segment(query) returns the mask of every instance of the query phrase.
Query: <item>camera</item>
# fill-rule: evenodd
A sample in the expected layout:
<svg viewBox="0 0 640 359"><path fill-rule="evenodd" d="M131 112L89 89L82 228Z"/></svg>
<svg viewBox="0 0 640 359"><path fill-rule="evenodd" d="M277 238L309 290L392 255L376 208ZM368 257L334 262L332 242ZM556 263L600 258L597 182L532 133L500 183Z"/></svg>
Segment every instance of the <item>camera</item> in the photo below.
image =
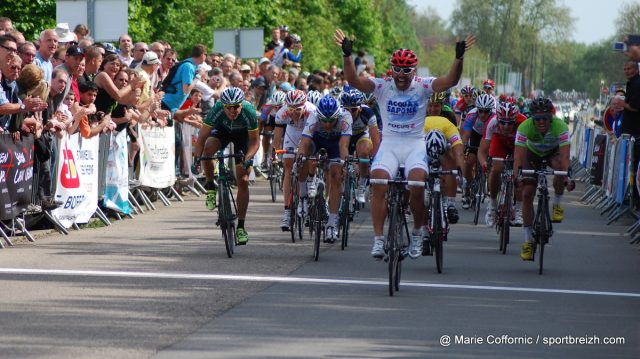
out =
<svg viewBox="0 0 640 359"><path fill-rule="evenodd" d="M627 51L627 44L624 42L614 42L613 46L613 50L616 51L623 52Z"/></svg>

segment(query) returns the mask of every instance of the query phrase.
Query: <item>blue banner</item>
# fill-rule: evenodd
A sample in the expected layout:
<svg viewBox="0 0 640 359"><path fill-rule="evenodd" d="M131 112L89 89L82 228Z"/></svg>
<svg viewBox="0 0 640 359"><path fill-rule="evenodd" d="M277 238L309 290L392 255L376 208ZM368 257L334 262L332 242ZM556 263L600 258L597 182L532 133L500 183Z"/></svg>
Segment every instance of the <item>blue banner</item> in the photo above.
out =
<svg viewBox="0 0 640 359"><path fill-rule="evenodd" d="M620 149L619 155L617 159L619 161L619 165L617 177L617 182L616 195L615 200L617 204L622 204L623 202L629 178L628 163L629 165L629 141L630 140L626 139L621 140Z"/></svg>

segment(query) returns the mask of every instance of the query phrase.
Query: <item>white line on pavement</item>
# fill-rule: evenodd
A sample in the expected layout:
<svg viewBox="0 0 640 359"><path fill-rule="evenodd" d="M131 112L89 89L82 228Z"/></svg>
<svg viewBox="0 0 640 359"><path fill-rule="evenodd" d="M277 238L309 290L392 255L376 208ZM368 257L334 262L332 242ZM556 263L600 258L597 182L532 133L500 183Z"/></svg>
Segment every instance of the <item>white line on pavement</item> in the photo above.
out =
<svg viewBox="0 0 640 359"><path fill-rule="evenodd" d="M144 278L169 279L214 280L261 282L304 284L331 284L354 285L389 285L386 281L342 279L301 277L268 276L254 275L201 274L177 273L164 273L113 271L75 270L43 269L0 268L0 274L32 275L45 276L72 276L105 277ZM640 293L599 291L543 288L509 287L453 284L418 282L407 281L400 284L405 287L419 287L453 289L467 289L497 291L532 292L541 293L572 294L600 296L629 297L640 298Z"/></svg>

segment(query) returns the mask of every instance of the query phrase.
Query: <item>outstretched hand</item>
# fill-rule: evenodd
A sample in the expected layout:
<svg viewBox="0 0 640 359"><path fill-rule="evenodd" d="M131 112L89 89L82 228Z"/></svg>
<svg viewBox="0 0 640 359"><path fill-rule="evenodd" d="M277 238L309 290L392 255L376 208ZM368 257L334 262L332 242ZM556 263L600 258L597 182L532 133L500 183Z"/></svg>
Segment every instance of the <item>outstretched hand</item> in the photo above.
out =
<svg viewBox="0 0 640 359"><path fill-rule="evenodd" d="M336 29L334 36L337 45L341 47L343 52L343 57L347 57L351 56L352 52L352 49L353 41L346 37L344 33L341 29Z"/></svg>
<svg viewBox="0 0 640 359"><path fill-rule="evenodd" d="M458 41L460 40L456 39L456 59L463 59L464 55L464 53L472 47L475 43L476 38L472 35L468 35L463 41Z"/></svg>

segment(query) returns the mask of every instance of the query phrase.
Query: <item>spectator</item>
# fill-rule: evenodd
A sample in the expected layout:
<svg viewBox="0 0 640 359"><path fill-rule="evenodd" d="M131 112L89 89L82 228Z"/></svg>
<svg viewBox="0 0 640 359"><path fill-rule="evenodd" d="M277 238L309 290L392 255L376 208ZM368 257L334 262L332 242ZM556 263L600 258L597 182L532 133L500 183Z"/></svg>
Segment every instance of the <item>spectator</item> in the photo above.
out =
<svg viewBox="0 0 640 359"><path fill-rule="evenodd" d="M637 138L640 138L640 79L637 62L630 60L624 63L624 72L628 81L626 85L625 97L623 103L618 97L613 103L614 106L619 106L623 107L624 116L621 128L621 133L625 134L625 133ZM640 146L636 146L636 148L640 148Z"/></svg>
<svg viewBox="0 0 640 359"><path fill-rule="evenodd" d="M230 72L229 78L229 82L231 87L240 87L242 83L243 79L243 76L238 71L234 70Z"/></svg>
<svg viewBox="0 0 640 359"><path fill-rule="evenodd" d="M17 46L19 46L25 43L26 41L22 33L16 30L12 30L12 31L7 32L8 35L13 36L16 41Z"/></svg>
<svg viewBox="0 0 640 359"><path fill-rule="evenodd" d="M288 73L288 77L287 82L289 82L293 87L299 75L299 70L298 70L295 68L291 67L287 72Z"/></svg>
<svg viewBox="0 0 640 359"><path fill-rule="evenodd" d="M177 54L175 50L171 49L166 49L162 58L161 65L158 71L159 76L159 81L162 82L168 74L170 69L174 66L177 60Z"/></svg>
<svg viewBox="0 0 640 359"><path fill-rule="evenodd" d="M88 113L87 116L83 117L79 125L82 137L87 138L93 137L101 133L106 128L111 127L115 129L115 124L111 120L111 115L98 110L94 113ZM80 101L79 106L84 108L91 109L97 99L98 92L99 90L96 84L92 82L86 82L82 81L79 86L80 96Z"/></svg>
<svg viewBox="0 0 640 359"><path fill-rule="evenodd" d="M251 79L255 78L256 70L257 67L255 62L251 60L249 60L245 63L250 67L251 73Z"/></svg>
<svg viewBox="0 0 640 359"><path fill-rule="evenodd" d="M129 80L129 85L119 90L114 81L116 75L124 65L121 64L118 55L113 54L105 57L103 61L99 72L95 79L95 84L98 89L95 105L96 109L109 115L117 102L125 104L135 104L135 89L140 87L144 84L136 77Z"/></svg>
<svg viewBox="0 0 640 359"><path fill-rule="evenodd" d="M239 71L240 71L241 65L242 67L242 59L238 57L235 62L234 65L234 70Z"/></svg>
<svg viewBox="0 0 640 359"><path fill-rule="evenodd" d="M58 42L60 47L66 47L72 43L75 43L72 45L77 45L77 38L75 33L71 32L68 23L60 23L56 25L55 31L58 37Z"/></svg>
<svg viewBox="0 0 640 359"><path fill-rule="evenodd" d="M22 60L22 62L23 66L29 64L33 63L36 57L36 54L37 50L35 46L32 42L26 42L18 46L18 53Z"/></svg>
<svg viewBox="0 0 640 359"><path fill-rule="evenodd" d="M17 125L17 115L21 111L14 111L23 109L23 107L9 107L12 111L6 112L7 106L3 105L8 103L15 104L20 104L18 90L16 81L20 73L22 65L22 59L14 52L4 57L5 59L4 64L0 68L1 78L0 82L3 93L6 98L4 103L0 102L0 128L0 132L15 132L19 128ZM5 112L1 110L5 108Z"/></svg>
<svg viewBox="0 0 640 359"><path fill-rule="evenodd" d="M253 101L254 106L258 112L261 111L262 107L266 103L268 90L268 86L266 82L264 77L258 77L252 82L251 86Z"/></svg>
<svg viewBox="0 0 640 359"><path fill-rule="evenodd" d="M233 68L234 63L232 61L228 60L223 60L222 65L221 63L221 68L223 72L223 76L228 79L230 75Z"/></svg>
<svg viewBox="0 0 640 359"><path fill-rule="evenodd" d="M289 37L289 27L286 25L281 25L279 29L280 29L280 39L285 39L288 35Z"/></svg>
<svg viewBox="0 0 640 359"><path fill-rule="evenodd" d="M119 50L118 52L120 60L124 65L129 66L133 59L131 56L131 51L133 46L131 37L127 34L122 34L119 39Z"/></svg>
<svg viewBox="0 0 640 359"><path fill-rule="evenodd" d="M264 76L262 75L267 72L268 66L271 65L271 61L268 58L264 57L260 59L258 63L258 70L255 74L256 79L258 77Z"/></svg>
<svg viewBox="0 0 640 359"><path fill-rule="evenodd" d="M3 32L7 33L13 30L13 26L12 21L10 18L6 17L0 17L0 31L5 31Z"/></svg>
<svg viewBox="0 0 640 359"><path fill-rule="evenodd" d="M89 47L93 45L93 40L92 40L89 38L84 38L78 42L78 47L79 47L84 50Z"/></svg>
<svg viewBox="0 0 640 359"><path fill-rule="evenodd" d="M143 42L139 42L134 45L133 54L133 58L129 65L129 67L130 67L135 69L139 63L141 63L144 56L149 50L149 48L147 44Z"/></svg>
<svg viewBox="0 0 640 359"><path fill-rule="evenodd" d="M162 59L164 55L165 49L164 45L160 42L157 41L150 44L150 50L157 54L158 56L158 58Z"/></svg>
<svg viewBox="0 0 640 359"><path fill-rule="evenodd" d="M90 32L88 27L84 24L78 24L74 29L73 33L74 32L79 42L88 37Z"/></svg>
<svg viewBox="0 0 640 359"><path fill-rule="evenodd" d="M363 47L357 53L357 55L354 60L354 65L355 63L356 68L363 63L364 59L365 61L366 52ZM335 74L334 72L334 76L335 76L337 72L337 70ZM334 66L336 65L331 65Z"/></svg>
<svg viewBox="0 0 640 359"><path fill-rule="evenodd" d="M222 66L221 65L223 60L223 56L221 53L215 52L217 53L212 53L210 56L210 66L214 67L213 68Z"/></svg>
<svg viewBox="0 0 640 359"><path fill-rule="evenodd" d="M140 98L137 103L137 108L142 111L150 109L153 104L154 98L153 85L153 81L152 77L156 74L161 62L156 53L152 51L148 51L144 55L140 64L135 70L138 78L144 83L141 89L141 93Z"/></svg>
<svg viewBox="0 0 640 359"><path fill-rule="evenodd" d="M240 72L242 76L243 80L250 80L251 78L251 67L248 65L247 64L243 64L240 68Z"/></svg>
<svg viewBox="0 0 640 359"><path fill-rule="evenodd" d="M9 56L17 53L17 45L15 40L12 36L8 35L0 35L0 67L4 66Z"/></svg>
<svg viewBox="0 0 640 359"><path fill-rule="evenodd" d="M173 80L174 88L166 93L162 101L163 110L164 109L174 112L180 108L195 85L199 81L195 78L197 66L203 63L206 57L206 46L199 44L193 47L191 55L191 58L183 62L177 70Z"/></svg>
<svg viewBox="0 0 640 359"><path fill-rule="evenodd" d="M615 93L609 104L603 113L603 126L608 133L611 133L618 137L620 136L620 126L622 122L623 118L623 112L624 108L623 104L625 96L625 91L621 89L617 89Z"/></svg>
<svg viewBox="0 0 640 359"><path fill-rule="evenodd" d="M625 36L624 41L627 46L627 50L623 53L633 61L640 62L640 43L637 43L639 39L640 35L631 35L629 36Z"/></svg>
<svg viewBox="0 0 640 359"><path fill-rule="evenodd" d="M47 119L44 129L60 136L71 126L73 119L69 109L63 102L65 89L69 80L68 73L63 68L57 68L53 70L52 81L47 102L48 106L46 111L43 115L43 119ZM75 103L75 95L71 92L69 97L73 98Z"/></svg>
<svg viewBox="0 0 640 359"><path fill-rule="evenodd" d="M274 64L280 67L283 67L291 62L295 62L299 63L302 58L302 48L301 41L300 37L295 34L285 37L283 45L279 47L274 50L274 55L271 61ZM291 50L297 50L297 54L295 56Z"/></svg>
<svg viewBox="0 0 640 359"><path fill-rule="evenodd" d="M40 34L39 43L39 47L34 63L43 70L45 80L49 83L51 82L52 72L54 67L52 61L51 61L54 54L58 48L58 36L55 31L51 29L46 29Z"/></svg>
<svg viewBox="0 0 640 359"><path fill-rule="evenodd" d="M304 91L305 93L309 91L309 88L307 84L307 79L304 77L298 77L295 83L294 84L295 89L298 89Z"/></svg>
<svg viewBox="0 0 640 359"><path fill-rule="evenodd" d="M273 50L283 44L280 37L280 29L277 27L272 29L271 34L271 40L265 47L264 53L265 51L264 57L268 58L272 58L273 56Z"/></svg>
<svg viewBox="0 0 640 359"><path fill-rule="evenodd" d="M51 63L52 63L54 69L64 63L66 59L66 48L62 47L59 47L54 53L51 59Z"/></svg>
<svg viewBox="0 0 640 359"><path fill-rule="evenodd" d="M104 57L98 46L90 46L84 50L85 58L85 63L84 80L93 82L99 71L99 69Z"/></svg>
<svg viewBox="0 0 640 359"><path fill-rule="evenodd" d="M67 82L67 86L64 93L64 97L72 90L76 96L76 101L80 101L80 94L78 88L77 75L77 71L80 65L80 63L84 61L84 54L82 50L76 45L72 45L66 50L65 63L57 67L66 70L69 76L70 81Z"/></svg>

